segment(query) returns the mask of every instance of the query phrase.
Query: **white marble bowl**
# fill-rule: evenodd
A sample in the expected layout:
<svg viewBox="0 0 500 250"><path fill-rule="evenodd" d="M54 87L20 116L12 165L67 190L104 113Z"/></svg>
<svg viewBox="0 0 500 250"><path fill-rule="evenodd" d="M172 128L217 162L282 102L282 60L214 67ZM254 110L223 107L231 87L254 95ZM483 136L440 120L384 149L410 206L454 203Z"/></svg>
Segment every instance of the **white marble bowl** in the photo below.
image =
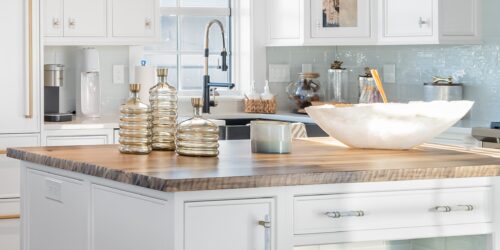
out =
<svg viewBox="0 0 500 250"><path fill-rule="evenodd" d="M433 138L448 129L465 116L475 103L471 101L455 101L451 102L436 101L434 102L411 102L407 104L397 103L381 104L360 104L349 107L336 107L332 105L315 106L306 108L308 114L326 133L348 146L353 148L376 149L410 149L423 143Z"/></svg>

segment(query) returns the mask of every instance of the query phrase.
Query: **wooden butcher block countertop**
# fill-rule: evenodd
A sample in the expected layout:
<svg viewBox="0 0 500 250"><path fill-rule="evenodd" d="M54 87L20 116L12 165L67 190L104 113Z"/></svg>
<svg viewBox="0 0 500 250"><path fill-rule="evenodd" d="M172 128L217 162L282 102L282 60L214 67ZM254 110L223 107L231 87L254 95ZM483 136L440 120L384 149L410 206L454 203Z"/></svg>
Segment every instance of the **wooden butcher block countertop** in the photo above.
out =
<svg viewBox="0 0 500 250"><path fill-rule="evenodd" d="M295 140L293 144L293 154L283 155L251 154L250 141L221 141L220 154L218 158L198 158L178 156L173 152L153 152L149 155L127 155L118 153L118 145L26 148L8 148L8 156L21 160L125 183L167 192L245 188L302 185L371 182L496 176L500 176L500 151L483 149L466 150L460 147L426 144L408 151L373 150L350 149L330 138L309 139Z"/></svg>

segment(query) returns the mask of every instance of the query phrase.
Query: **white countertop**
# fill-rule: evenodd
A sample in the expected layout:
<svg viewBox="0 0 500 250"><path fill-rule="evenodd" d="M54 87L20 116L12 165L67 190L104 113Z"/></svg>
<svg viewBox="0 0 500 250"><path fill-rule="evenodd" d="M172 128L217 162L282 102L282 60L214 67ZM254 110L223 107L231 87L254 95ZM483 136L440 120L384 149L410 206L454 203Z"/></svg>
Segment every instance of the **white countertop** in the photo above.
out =
<svg viewBox="0 0 500 250"><path fill-rule="evenodd" d="M67 130L84 129L115 129L119 128L119 117L117 113L116 115L104 115L99 118L90 118L74 116L72 121L68 122L44 122L44 130L62 130L69 129ZM241 113L213 114L203 116L220 125L226 125L222 120L229 119L263 119L309 123L315 123L309 116L305 115L290 113L264 114L257 114L245 113ZM182 115L178 117L180 121L187 119L190 116Z"/></svg>

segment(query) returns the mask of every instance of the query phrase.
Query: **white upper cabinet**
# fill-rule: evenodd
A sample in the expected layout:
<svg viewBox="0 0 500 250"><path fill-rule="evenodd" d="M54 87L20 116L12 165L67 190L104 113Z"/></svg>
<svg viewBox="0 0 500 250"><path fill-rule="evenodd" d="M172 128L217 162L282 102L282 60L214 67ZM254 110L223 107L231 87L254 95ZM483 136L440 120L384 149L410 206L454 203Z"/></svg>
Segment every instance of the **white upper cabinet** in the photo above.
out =
<svg viewBox="0 0 500 250"><path fill-rule="evenodd" d="M480 0L421 0L417 1L411 0L380 0L379 5L380 9L379 24L380 28L379 39L379 44L461 44L472 44L481 42L481 25L479 16L481 9Z"/></svg>
<svg viewBox="0 0 500 250"><path fill-rule="evenodd" d="M44 0L43 3L44 14L43 19L45 36L63 36L63 26L64 21L63 10L63 0Z"/></svg>
<svg viewBox="0 0 500 250"><path fill-rule="evenodd" d="M383 27L384 37L424 37L433 35L434 13L435 8L434 4L438 1L430 0L421 0L417 1L413 0L383 0L382 18L384 19Z"/></svg>
<svg viewBox="0 0 500 250"><path fill-rule="evenodd" d="M294 0L290 1L280 0L267 0L267 7L267 45L272 46L309 45L319 45L323 46L336 45L415 44L472 44L481 42L481 23L479 18L481 11L480 0L339 0Z"/></svg>
<svg viewBox="0 0 500 250"><path fill-rule="evenodd" d="M39 7L35 1L29 6L30 2L26 0L2 0L0 3L0 29L2 32L2 37L0 41L0 54L5 59L0 61L0 107L2 118L0 125L0 133L4 134L27 133L36 133L40 131L41 120L40 116L39 93L39 71L37 70L39 66L39 32L37 24L39 16L36 14ZM31 8L32 12L28 13Z"/></svg>
<svg viewBox="0 0 500 250"><path fill-rule="evenodd" d="M112 0L113 31L112 32L114 37L129 37L133 36L144 37L151 37L155 35L155 0Z"/></svg>
<svg viewBox="0 0 500 250"><path fill-rule="evenodd" d="M267 39L269 44L286 45L301 45L304 41L304 5L303 0L267 0L267 16L268 22Z"/></svg>
<svg viewBox="0 0 500 250"><path fill-rule="evenodd" d="M104 37L106 34L106 0L64 0L64 36L89 37Z"/></svg>
<svg viewBox="0 0 500 250"><path fill-rule="evenodd" d="M43 13L45 45L136 45L151 42L155 42L159 40L160 33L159 0L42 0L43 6Z"/></svg>

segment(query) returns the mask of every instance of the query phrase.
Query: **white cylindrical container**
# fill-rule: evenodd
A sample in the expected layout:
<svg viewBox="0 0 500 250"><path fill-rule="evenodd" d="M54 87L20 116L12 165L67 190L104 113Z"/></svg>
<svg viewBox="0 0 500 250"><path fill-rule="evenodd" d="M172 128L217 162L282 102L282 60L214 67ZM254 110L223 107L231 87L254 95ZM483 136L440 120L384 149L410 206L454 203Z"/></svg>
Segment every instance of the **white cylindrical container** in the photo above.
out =
<svg viewBox="0 0 500 250"><path fill-rule="evenodd" d="M254 153L281 154L286 154L291 152L292 148L291 126L290 123L285 122L271 121L251 121L251 145L253 154Z"/></svg>
<svg viewBox="0 0 500 250"><path fill-rule="evenodd" d="M101 113L101 101L100 70L99 56L98 51L94 48L86 48L83 50L84 62L84 66L81 75L80 98L80 109L82 114L87 117L95 118L100 117Z"/></svg>

